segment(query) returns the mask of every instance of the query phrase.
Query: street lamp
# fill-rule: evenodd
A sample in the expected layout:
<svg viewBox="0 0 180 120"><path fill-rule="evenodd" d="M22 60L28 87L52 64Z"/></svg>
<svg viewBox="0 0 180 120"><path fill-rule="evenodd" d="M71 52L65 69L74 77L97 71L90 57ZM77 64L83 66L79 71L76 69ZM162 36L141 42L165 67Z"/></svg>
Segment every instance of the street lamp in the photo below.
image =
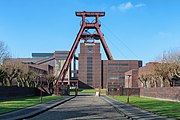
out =
<svg viewBox="0 0 180 120"><path fill-rule="evenodd" d="M128 77L128 92L127 103L129 103L129 82L131 75L127 75Z"/></svg>

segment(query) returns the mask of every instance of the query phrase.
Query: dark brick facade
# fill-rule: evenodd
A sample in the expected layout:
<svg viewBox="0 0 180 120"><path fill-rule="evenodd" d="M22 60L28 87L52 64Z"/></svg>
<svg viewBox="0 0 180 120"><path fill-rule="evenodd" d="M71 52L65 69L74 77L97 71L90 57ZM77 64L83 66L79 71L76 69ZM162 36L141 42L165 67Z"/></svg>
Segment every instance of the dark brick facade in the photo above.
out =
<svg viewBox="0 0 180 120"><path fill-rule="evenodd" d="M81 43L80 45L79 62L79 66L78 64L79 70L79 74L78 78L82 83L86 84L90 87L95 88L97 88L101 86L101 60L100 47L100 43Z"/></svg>
<svg viewBox="0 0 180 120"><path fill-rule="evenodd" d="M139 84L138 75L138 69L133 69L131 70L126 72L125 75L125 88L136 88L140 85L137 84ZM129 76L130 74L130 78Z"/></svg>
<svg viewBox="0 0 180 120"><path fill-rule="evenodd" d="M126 72L132 69L137 69L142 66L142 61L134 60L101 60L100 47L100 43L81 43L80 45L79 64L79 81L83 83L84 84L86 84L90 87L95 88L101 87L102 88L106 88L106 85L109 84L116 84L122 86L124 86L125 80L125 72Z"/></svg>
<svg viewBox="0 0 180 120"><path fill-rule="evenodd" d="M0 100L13 98L22 97L31 96L35 96L39 95L40 92L38 88L21 87L13 86L0 86Z"/></svg>
<svg viewBox="0 0 180 120"><path fill-rule="evenodd" d="M137 69L142 66L142 61L134 60L103 60L102 63L102 68L103 72L102 76L103 86L104 89L107 84L116 84L122 86L126 85L125 84L125 72L126 72L132 69Z"/></svg>
<svg viewBox="0 0 180 120"><path fill-rule="evenodd" d="M125 88L121 87L118 85L107 85L107 93L105 94L110 95L122 95L127 96L129 93L129 96L138 96L149 97L161 99L164 99L176 101L180 101L180 87L167 87L159 88L161 87L157 88Z"/></svg>
<svg viewBox="0 0 180 120"><path fill-rule="evenodd" d="M109 95L115 95L128 96L128 95L131 96L140 96L140 88L128 88L120 87L120 85L117 85L113 84L115 85L110 84L112 85L107 85L107 89L106 94Z"/></svg>
<svg viewBox="0 0 180 120"><path fill-rule="evenodd" d="M158 87L160 88L141 88L140 91L140 96L151 97L156 98L167 99L171 100L180 101L180 87L162 87L164 88Z"/></svg>

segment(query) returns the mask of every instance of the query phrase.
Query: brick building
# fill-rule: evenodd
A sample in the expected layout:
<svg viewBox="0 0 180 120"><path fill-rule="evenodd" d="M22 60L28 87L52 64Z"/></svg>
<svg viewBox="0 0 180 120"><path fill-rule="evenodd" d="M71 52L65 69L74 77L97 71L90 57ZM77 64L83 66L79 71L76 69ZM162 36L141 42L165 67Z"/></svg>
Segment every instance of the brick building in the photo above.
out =
<svg viewBox="0 0 180 120"><path fill-rule="evenodd" d="M128 88L135 88L139 87L141 83L139 82L138 77L138 69L133 69L131 70L126 72L125 75L125 86L123 87Z"/></svg>
<svg viewBox="0 0 180 120"><path fill-rule="evenodd" d="M80 82L80 87L83 87L82 84L84 85L84 88L97 88L101 86L101 59L100 48L100 44L98 43L81 43L80 45L79 62L79 71L78 78Z"/></svg>
<svg viewBox="0 0 180 120"><path fill-rule="evenodd" d="M32 53L32 58L8 58L4 59L3 64L6 65L22 65L20 64L27 66L27 67L36 71L41 71L37 74L43 74L45 75L50 73L53 74L57 77L59 74L66 59L69 52L70 51L56 51L53 53ZM77 68L73 67L76 66L74 58L71 64L72 64L68 70L68 74L65 77L65 82L71 78L69 77L77 77L76 73L72 72L73 71Z"/></svg>
<svg viewBox="0 0 180 120"><path fill-rule="evenodd" d="M82 43L80 44L79 63L79 78L78 76L79 82L83 84L85 86L81 86L81 84L80 85L80 87L89 88L87 87L94 88L99 88L97 87L106 88L107 83L108 84L114 84L122 86L126 85L125 84L125 72L126 72L132 69L137 69L142 66L142 61L136 60L101 60L100 45L100 43Z"/></svg>
<svg viewBox="0 0 180 120"><path fill-rule="evenodd" d="M86 43L80 43L80 53L78 54L78 58L75 55L74 57L69 68L64 81L65 82L72 85L73 86L75 85L72 81L79 79L79 87L82 88L106 88L107 85L111 85L128 86L125 82L125 72L126 72L132 69L140 69L138 68L142 66L142 61L136 60L102 60L101 58L100 47L100 43L88 42L84 42ZM52 53L34 53L32 54L32 58L10 58L10 63L15 63L15 65L18 61L20 63L25 64L34 69L38 69L44 71L46 71L46 74L50 72L54 74L57 77L59 74L69 53L69 51L55 51L52 56ZM77 58L79 61L78 62L78 72L76 69L76 62ZM138 86L134 84L136 83L132 83L132 87ZM73 84L70 83L72 82Z"/></svg>
<svg viewBox="0 0 180 120"><path fill-rule="evenodd" d="M137 69L142 66L142 61L136 60L102 60L102 65L103 75L102 73L103 79L102 77L103 84L103 88L105 88L107 84L114 84L122 86L126 85L125 84L125 72L126 72L132 69Z"/></svg>

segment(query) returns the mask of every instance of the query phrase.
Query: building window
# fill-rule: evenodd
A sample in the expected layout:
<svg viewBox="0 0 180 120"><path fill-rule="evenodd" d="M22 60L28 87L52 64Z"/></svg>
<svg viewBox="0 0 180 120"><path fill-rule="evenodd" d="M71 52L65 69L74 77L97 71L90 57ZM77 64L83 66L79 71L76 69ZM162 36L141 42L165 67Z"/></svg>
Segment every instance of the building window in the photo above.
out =
<svg viewBox="0 0 180 120"><path fill-rule="evenodd" d="M142 61L138 61L138 66L141 67L142 67Z"/></svg>
<svg viewBox="0 0 180 120"><path fill-rule="evenodd" d="M91 53L89 54L93 53L93 46L87 46L87 53Z"/></svg>
<svg viewBox="0 0 180 120"><path fill-rule="evenodd" d="M68 57L66 56L54 56L58 59L66 59Z"/></svg>
<svg viewBox="0 0 180 120"><path fill-rule="evenodd" d="M108 63L108 66L128 66L128 63Z"/></svg>
<svg viewBox="0 0 180 120"><path fill-rule="evenodd" d="M114 80L118 80L119 78L119 76L113 76L109 75L108 78L109 79Z"/></svg>
<svg viewBox="0 0 180 120"><path fill-rule="evenodd" d="M110 80L114 80L125 79L125 77L124 76L114 75L108 75L108 79Z"/></svg>
<svg viewBox="0 0 180 120"><path fill-rule="evenodd" d="M112 69L108 68L108 72L111 73L123 73L127 71L128 70L120 70Z"/></svg>
<svg viewBox="0 0 180 120"><path fill-rule="evenodd" d="M125 79L125 76L119 76L119 79Z"/></svg>
<svg viewBox="0 0 180 120"><path fill-rule="evenodd" d="M93 81L93 64L92 66L93 61L92 58L93 60L92 56L88 56L90 57L87 57L87 83L88 85L92 85Z"/></svg>

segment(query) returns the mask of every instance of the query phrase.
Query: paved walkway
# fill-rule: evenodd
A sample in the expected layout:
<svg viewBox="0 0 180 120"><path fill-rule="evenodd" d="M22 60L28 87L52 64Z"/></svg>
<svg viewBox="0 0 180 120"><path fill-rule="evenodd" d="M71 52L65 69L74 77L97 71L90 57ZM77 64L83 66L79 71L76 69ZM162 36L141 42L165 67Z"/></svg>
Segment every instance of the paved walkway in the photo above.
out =
<svg viewBox="0 0 180 120"><path fill-rule="evenodd" d="M41 104L27 108L8 113L0 115L0 120L10 120L25 119L30 118L30 120L37 120L41 119L46 120L55 120L60 119L58 120L67 119L107 119L112 120L110 119L124 120L128 119L149 120L174 120L172 119L160 116L153 114L141 109L132 106L118 101L104 95L104 96L99 97L92 95L87 94L89 95L80 95L76 97L70 96L66 96L64 99L56 100Z"/></svg>
<svg viewBox="0 0 180 120"><path fill-rule="evenodd" d="M100 97L109 103L113 106L114 106L115 109L122 113L126 116L131 119L146 120L174 120L174 119L161 116L156 115L152 113L146 111L136 107L134 107L130 105L126 104L122 102L120 102L107 96L101 96L103 97Z"/></svg>
<svg viewBox="0 0 180 120"><path fill-rule="evenodd" d="M74 119L83 120L99 119L118 120L127 120L127 119L123 114L116 111L110 104L100 98L101 97L87 95L85 96L78 96L73 99L45 112L41 114L30 119L31 120L41 120L39 119L48 120L64 120L62 119L71 120L76 120Z"/></svg>

